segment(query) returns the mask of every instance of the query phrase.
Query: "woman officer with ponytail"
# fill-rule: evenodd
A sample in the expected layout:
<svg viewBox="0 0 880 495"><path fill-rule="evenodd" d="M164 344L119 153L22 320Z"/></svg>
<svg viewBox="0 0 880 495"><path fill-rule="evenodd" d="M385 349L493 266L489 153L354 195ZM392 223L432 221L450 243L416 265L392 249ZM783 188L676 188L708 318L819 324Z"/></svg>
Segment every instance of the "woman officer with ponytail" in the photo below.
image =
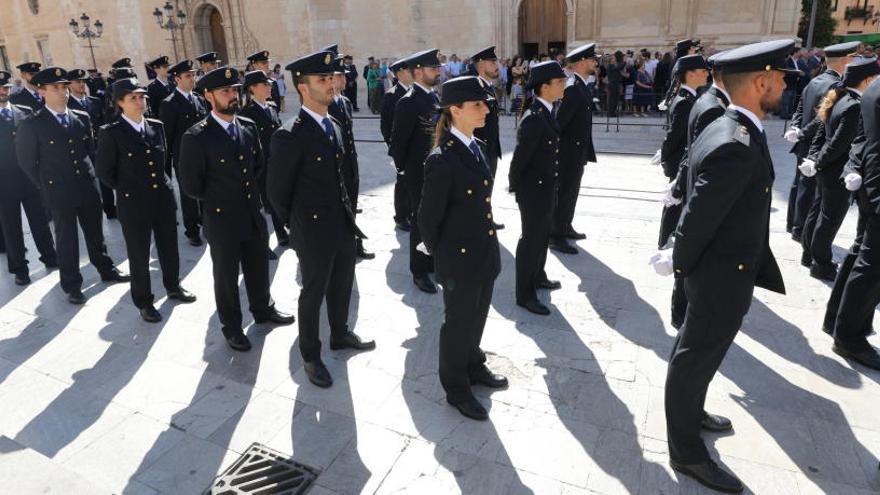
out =
<svg viewBox="0 0 880 495"><path fill-rule="evenodd" d="M807 159L799 168L805 176L817 175L817 189L812 209L819 211L817 216L809 215L802 232L802 245L805 253L804 258L811 257L810 275L821 280L834 281L837 274L837 266L832 260L832 244L848 210L850 195L841 178L844 167L849 158L849 151L858 132L861 117L860 106L861 95L880 72L876 58L858 60L846 66L841 86L833 88L826 93L817 110L818 118L825 124L818 133Z"/></svg>
<svg viewBox="0 0 880 495"><path fill-rule="evenodd" d="M424 163L424 180L417 220L423 242L417 249L433 254L437 279L443 288L445 315L440 333L439 352L439 377L447 396L447 402L457 408L464 416L479 420L487 419L488 413L471 391L471 384L480 384L494 388L506 387L507 379L490 371L485 364L486 359L480 345L496 278L500 272L500 253L492 214L491 199L493 180L485 155L485 144L472 136L475 129L484 126L489 109L486 102L489 97L475 76L453 78L443 84L439 119L435 128L434 148Z"/></svg>

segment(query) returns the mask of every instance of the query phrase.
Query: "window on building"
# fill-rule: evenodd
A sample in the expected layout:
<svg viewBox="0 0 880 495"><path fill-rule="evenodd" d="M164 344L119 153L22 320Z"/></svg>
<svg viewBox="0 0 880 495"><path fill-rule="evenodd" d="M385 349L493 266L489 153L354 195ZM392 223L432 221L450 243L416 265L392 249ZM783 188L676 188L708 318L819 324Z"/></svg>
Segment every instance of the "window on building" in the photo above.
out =
<svg viewBox="0 0 880 495"><path fill-rule="evenodd" d="M11 68L9 62L7 51L5 45L0 45L0 69L12 73Z"/></svg>
<svg viewBox="0 0 880 495"><path fill-rule="evenodd" d="M53 62L48 40L48 37L44 37L36 39L37 45L41 56L43 67L50 67L54 65Z"/></svg>

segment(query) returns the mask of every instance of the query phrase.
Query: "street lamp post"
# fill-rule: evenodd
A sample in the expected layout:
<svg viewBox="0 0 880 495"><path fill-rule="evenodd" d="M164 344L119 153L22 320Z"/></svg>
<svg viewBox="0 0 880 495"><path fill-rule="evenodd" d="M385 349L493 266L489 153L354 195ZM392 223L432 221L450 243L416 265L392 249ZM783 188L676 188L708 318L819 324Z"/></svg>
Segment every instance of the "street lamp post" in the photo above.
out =
<svg viewBox="0 0 880 495"><path fill-rule="evenodd" d="M80 23L71 17L69 24L72 32L77 38L86 39L89 47L93 64L92 65L92 69L97 69L96 59L94 52L94 48L92 40L101 37L103 33L103 24L100 20L96 20L94 24L94 30L92 30L92 26L90 18L87 14L83 13L79 19L82 24L82 29L80 29Z"/></svg>
<svg viewBox="0 0 880 495"><path fill-rule="evenodd" d="M160 28L171 32L173 48L175 60L179 60L177 45L177 30L182 30L186 24L186 15L182 10L178 9L176 14L174 14L174 8L169 0L165 4L161 9L156 7L153 14Z"/></svg>

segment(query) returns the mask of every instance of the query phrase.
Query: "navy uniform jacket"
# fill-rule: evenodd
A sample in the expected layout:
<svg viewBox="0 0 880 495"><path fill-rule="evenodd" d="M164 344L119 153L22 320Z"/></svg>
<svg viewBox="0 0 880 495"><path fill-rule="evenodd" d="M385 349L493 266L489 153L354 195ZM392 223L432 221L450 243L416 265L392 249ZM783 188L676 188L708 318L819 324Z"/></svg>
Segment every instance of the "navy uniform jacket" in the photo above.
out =
<svg viewBox="0 0 880 495"><path fill-rule="evenodd" d="M421 180L423 173L424 160L431 151L434 129L435 101L433 97L415 83L410 89L398 102L395 108L395 113L392 130L390 153L399 172L404 171L409 181L421 188Z"/></svg>
<svg viewBox="0 0 880 495"><path fill-rule="evenodd" d="M559 123L561 140L560 145L560 154L564 164L574 164L578 166L584 166L588 162L597 162L592 136L592 111L593 97L589 88L578 75L573 75L569 80L557 112L557 119Z"/></svg>
<svg viewBox="0 0 880 495"><path fill-rule="evenodd" d="M431 152L425 163L424 179L421 204L418 214L418 224L424 244L434 257L436 274L439 282L445 284L457 281L495 279L500 272L500 257L499 246L492 219L491 197L493 184L491 172L485 163L480 163L468 147L450 133L445 133L439 146ZM485 144L477 140L482 153L485 154Z"/></svg>
<svg viewBox="0 0 880 495"><path fill-rule="evenodd" d="M233 120L238 129L238 139L232 139L214 117L209 115L188 129L181 138L178 160L178 171L180 186L185 194L202 202L203 216L202 220L209 243L233 243L253 239L258 236L267 236L266 222L261 210L258 177L264 163L256 123L246 118L238 116Z"/></svg>
<svg viewBox="0 0 880 495"><path fill-rule="evenodd" d="M69 121L69 129L65 130L54 116L47 108L43 107L30 118L23 120L19 126L16 138L16 151L19 164L34 184L43 191L43 197L50 209L65 209L79 207L86 194L99 194L93 168L95 145L89 116L84 112L68 109Z"/></svg>
<svg viewBox="0 0 880 495"><path fill-rule="evenodd" d="M516 192L518 201L527 201L537 207L551 208L556 192L556 186L558 178L560 137L558 125L544 105L535 97L530 108L523 114L517 133L517 144L510 164L508 181L511 189Z"/></svg>
<svg viewBox="0 0 880 495"><path fill-rule="evenodd" d="M0 117L0 196L11 199L28 197L38 194L36 187L26 175L18 163L15 147L15 142L18 126L32 114L30 107L11 105L11 118Z"/></svg>
<svg viewBox="0 0 880 495"><path fill-rule="evenodd" d="M668 129L661 147L661 163L666 177L672 179L677 175L681 163L687 158L688 120L696 98L692 92L684 88L680 88L670 105L668 111Z"/></svg>
<svg viewBox="0 0 880 495"><path fill-rule="evenodd" d="M397 103L407 91L399 82L393 88L386 93L383 99L382 107L380 115L380 128L384 141L389 147L389 156L390 154L390 148L395 109Z"/></svg>
<svg viewBox="0 0 880 495"><path fill-rule="evenodd" d="M696 99L688 117L688 132L687 147L689 151L695 140L708 125L724 115L730 102L725 93L713 85ZM692 190L694 177L690 174L687 158L681 164L681 168L677 182L676 187L678 193L677 197L683 197L682 192Z"/></svg>
<svg viewBox="0 0 880 495"><path fill-rule="evenodd" d="M158 118L160 110L160 107L163 100L168 97L175 88L172 82L169 80L167 85L162 83L157 79L153 79L147 87L148 104L152 115Z"/></svg>
<svg viewBox="0 0 880 495"><path fill-rule="evenodd" d="M205 100L194 92L192 93L193 103L189 102L180 91L175 90L160 104L159 118L164 124L166 135L169 145L169 158L172 162L179 163L177 159L182 137L190 127L199 122L207 116L209 111Z"/></svg>
<svg viewBox="0 0 880 495"><path fill-rule="evenodd" d="M95 168L98 178L106 185L116 190L119 216L121 220L147 221L153 217L153 213L163 207L177 208L170 178L164 173L164 165L166 161L167 145L164 130L161 121L149 118L145 119L143 136L120 116L117 120L101 127L98 135Z"/></svg>
<svg viewBox="0 0 880 495"><path fill-rule="evenodd" d="M826 122L823 122L822 139L815 139L808 156L815 160L817 172L833 179L840 177L849 158L850 149L858 133L861 118L860 107L860 97L854 92L846 91L835 103Z"/></svg>
<svg viewBox="0 0 880 495"><path fill-rule="evenodd" d="M328 113L340 123L344 144L345 152L345 161L343 165L343 171L346 182L346 187L349 193L353 206L357 204L357 195L359 192L359 165L353 130L353 108L349 99L343 96L338 96L339 100L330 104L328 108Z"/></svg>
<svg viewBox="0 0 880 495"><path fill-rule="evenodd" d="M16 93L10 95L9 102L15 105L28 107L33 112L35 112L44 106L42 99L37 99L28 88L25 87Z"/></svg>
<svg viewBox="0 0 880 495"><path fill-rule="evenodd" d="M806 157L813 142L818 129L822 127L822 122L816 119L816 111L822 99L831 88L840 85L841 77L835 70L827 69L822 73L812 79L803 90L800 100L791 120L791 125L803 131L803 137L793 145L790 151L800 157Z"/></svg>
<svg viewBox="0 0 880 495"><path fill-rule="evenodd" d="M271 102L267 102L267 108L264 110L256 101L251 100L240 110L239 115L248 118L256 123L262 149L264 154L264 158L268 159L271 138L275 131L282 125L278 110L275 104Z"/></svg>
<svg viewBox="0 0 880 495"><path fill-rule="evenodd" d="M868 214L880 215L880 84L871 84L864 93L861 100L861 107L862 123L864 130L864 139L861 160L863 182L862 189L869 204Z"/></svg>
<svg viewBox="0 0 880 495"><path fill-rule="evenodd" d="M478 128L474 130L474 135L486 144L490 164L496 164L502 155L502 151L500 143L499 118L499 110L495 92L494 85L487 84L480 78L479 80L487 94L491 99L486 102L489 107L490 112L486 115L485 124L482 128Z"/></svg>
<svg viewBox="0 0 880 495"><path fill-rule="evenodd" d="M68 108L75 110L79 110L88 113L91 121L93 131L97 135L98 130L104 122L103 115L102 100L98 98L90 96L86 96L84 100L85 104L71 95L68 101Z"/></svg>
<svg viewBox="0 0 880 495"><path fill-rule="evenodd" d="M365 237L356 225L354 211L343 180L342 169L346 150L337 148L330 140L321 126L304 110L300 110L300 114L289 129L279 128L272 137L267 177L267 193L274 210L284 224L290 227L293 248L314 254L335 249L343 238ZM343 143L340 124L331 117L338 142Z"/></svg>
<svg viewBox="0 0 880 495"><path fill-rule="evenodd" d="M690 165L697 179L685 206L675 234L676 239L673 251L673 265L677 276L689 276L697 270L707 270L713 279L723 283L743 282L751 288L755 285L783 294L785 290L781 273L769 245L769 222L773 183L775 175L769 152L761 133L750 119L729 108L725 115L708 126L695 141L690 152Z"/></svg>

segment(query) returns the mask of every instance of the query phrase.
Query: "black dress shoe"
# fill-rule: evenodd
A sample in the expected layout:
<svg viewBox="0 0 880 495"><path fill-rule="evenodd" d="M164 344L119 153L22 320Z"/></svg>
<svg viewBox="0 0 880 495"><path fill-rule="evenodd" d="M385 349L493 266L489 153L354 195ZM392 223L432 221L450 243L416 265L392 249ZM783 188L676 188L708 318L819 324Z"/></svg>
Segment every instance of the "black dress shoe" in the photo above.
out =
<svg viewBox="0 0 880 495"><path fill-rule="evenodd" d="M477 384L496 389L508 387L508 379L502 375L492 373L486 366L482 366L482 368L475 372L471 373L469 378L471 386Z"/></svg>
<svg viewBox="0 0 880 495"><path fill-rule="evenodd" d="M800 264L805 267L810 268L812 265L812 259L811 255L807 251L803 251L801 257Z"/></svg>
<svg viewBox="0 0 880 495"><path fill-rule="evenodd" d="M332 377L322 361L318 360L318 361L304 363L304 369L310 382L315 385L322 388L329 388L333 383Z"/></svg>
<svg viewBox="0 0 880 495"><path fill-rule="evenodd" d="M120 271L114 268L113 270L107 273L101 275L102 281L110 283L117 283L128 282L131 280L131 276Z"/></svg>
<svg viewBox="0 0 880 495"><path fill-rule="evenodd" d="M295 316L279 312L276 308L271 308L271 311L265 315L255 316L254 320L256 324L271 323L279 325L289 325L295 322Z"/></svg>
<svg viewBox="0 0 880 495"><path fill-rule="evenodd" d="M67 299L69 303L76 305L84 305L87 299L81 291L77 290L73 291L67 293Z"/></svg>
<svg viewBox="0 0 880 495"><path fill-rule="evenodd" d="M708 431L716 432L720 432L732 430L732 422L727 418L720 416L706 413L701 422L701 428Z"/></svg>
<svg viewBox="0 0 880 495"><path fill-rule="evenodd" d="M529 301L527 302L517 302L516 304L524 308L533 313L541 315L549 315L551 312L549 308L545 305L537 301Z"/></svg>
<svg viewBox="0 0 880 495"><path fill-rule="evenodd" d="M231 349L242 352L248 352L251 348L251 344L249 340L243 333L240 333L226 338L226 342Z"/></svg>
<svg viewBox="0 0 880 495"><path fill-rule="evenodd" d="M549 248L552 250L566 254L578 254L578 251L576 247L572 246L564 239L560 240L551 241Z"/></svg>
<svg viewBox="0 0 880 495"><path fill-rule="evenodd" d="M420 276L414 276L413 280L415 285L422 291L428 293L433 294L438 292L436 286L427 275L422 275Z"/></svg>
<svg viewBox="0 0 880 495"><path fill-rule="evenodd" d="M792 240L793 240L798 243L802 243L801 234L799 231L792 231L791 236Z"/></svg>
<svg viewBox="0 0 880 495"><path fill-rule="evenodd" d="M671 321L671 325L674 329L679 330L683 324L683 320L673 319Z"/></svg>
<svg viewBox="0 0 880 495"><path fill-rule="evenodd" d="M742 482L719 466L713 460L709 459L701 463L695 464L680 464L674 461L670 460L670 465L674 470L691 477L708 488L726 493L741 493L744 488Z"/></svg>
<svg viewBox="0 0 880 495"><path fill-rule="evenodd" d="M409 222L395 222L395 225L397 229L407 232L411 231L411 226Z"/></svg>
<svg viewBox="0 0 880 495"><path fill-rule="evenodd" d="M494 230L503 230L505 227L505 225L501 223L498 223L493 221L493 226Z"/></svg>
<svg viewBox="0 0 880 495"><path fill-rule="evenodd" d="M162 317L160 313L156 310L154 306L150 305L140 309L140 315L143 320L150 323L156 323L162 321Z"/></svg>
<svg viewBox="0 0 880 495"><path fill-rule="evenodd" d="M276 261L278 258L277 254L273 251L270 249L268 249L268 259L271 261Z"/></svg>
<svg viewBox="0 0 880 495"><path fill-rule="evenodd" d="M361 246L360 246L357 251L356 256L361 259L363 259L370 260L375 258L375 254L366 250Z"/></svg>
<svg viewBox="0 0 880 495"><path fill-rule="evenodd" d="M196 247L200 246L204 243L203 242L200 236L196 235L197 236L188 236L187 238L190 245Z"/></svg>
<svg viewBox="0 0 880 495"><path fill-rule="evenodd" d="M858 351L848 349L838 344L834 344L832 350L837 354L845 358L851 359L856 362L871 369L880 370L880 354L872 346Z"/></svg>
<svg viewBox="0 0 880 495"><path fill-rule="evenodd" d="M182 303L190 303L194 302L198 299L195 295L181 287L177 287L176 289L170 290L166 290L166 294L169 299L176 300Z"/></svg>
<svg viewBox="0 0 880 495"><path fill-rule="evenodd" d="M362 350L372 350L376 348L375 341L362 341L359 336L350 331L340 337L335 337L331 336L330 343L330 348L333 350L349 349Z"/></svg>
<svg viewBox="0 0 880 495"><path fill-rule="evenodd" d="M23 286L27 285L31 283L31 278L30 280L29 274L25 273L21 274L16 274L14 277L14 283L19 286Z"/></svg>
<svg viewBox="0 0 880 495"><path fill-rule="evenodd" d="M457 401L453 401L447 398L447 402L458 410L463 415L468 418L481 421L488 419L488 413L485 408L475 397L471 396L472 397Z"/></svg>
<svg viewBox="0 0 880 495"><path fill-rule="evenodd" d="M48 261L50 262L45 262L44 265L47 271L50 271L58 268L58 265L56 261Z"/></svg>
<svg viewBox="0 0 880 495"><path fill-rule="evenodd" d="M821 265L814 262L810 268L810 276L817 279L825 281L834 282L837 274L837 267L835 264L827 265Z"/></svg>
<svg viewBox="0 0 880 495"><path fill-rule="evenodd" d="M360 208L356 208L354 212L357 214L360 214L364 211Z"/></svg>
<svg viewBox="0 0 880 495"><path fill-rule="evenodd" d="M576 240L585 240L587 236L585 234L576 232L575 230L571 229L572 230L568 230L565 234L566 239Z"/></svg>
<svg viewBox="0 0 880 495"><path fill-rule="evenodd" d="M541 289L554 290L561 289L562 285L559 281L544 280L537 283L537 287Z"/></svg>

